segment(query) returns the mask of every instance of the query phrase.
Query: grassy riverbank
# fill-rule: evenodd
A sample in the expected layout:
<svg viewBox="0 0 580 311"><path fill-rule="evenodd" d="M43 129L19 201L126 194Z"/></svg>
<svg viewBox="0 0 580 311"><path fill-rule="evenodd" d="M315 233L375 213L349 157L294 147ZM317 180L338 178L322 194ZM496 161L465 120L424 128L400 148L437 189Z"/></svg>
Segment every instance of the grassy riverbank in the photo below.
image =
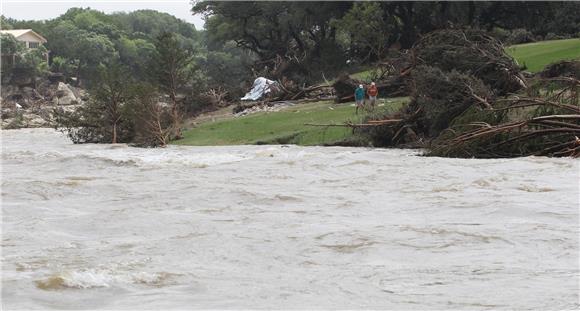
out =
<svg viewBox="0 0 580 311"><path fill-rule="evenodd" d="M530 72L539 72L547 65L556 61L565 60L580 59L580 39L576 39L556 40L537 42L511 46L506 49L509 54L517 60L520 65L525 64Z"/></svg>
<svg viewBox="0 0 580 311"><path fill-rule="evenodd" d="M355 108L352 103L340 104L334 104L330 101L318 102L291 106L277 112L263 112L241 117L233 117L213 122L206 121L189 130L185 131L183 139L173 143L180 145L232 145L255 144L282 144L315 145L332 144L352 137L352 129L342 127L319 127L305 126L304 123L325 124L342 124L347 121L360 122L364 114L355 115ZM399 108L408 98L381 99L378 109L385 109L394 110Z"/></svg>
<svg viewBox="0 0 580 311"><path fill-rule="evenodd" d="M216 117L206 118L199 118L196 125L184 133L184 139L172 143L180 145L233 145L256 144L282 144L315 145L333 144L353 138L352 129L342 127L317 127L305 126L304 123L325 124L342 124L348 121L355 123L362 121L363 114L355 115L355 108L353 103L335 105L330 100L312 103L302 104L288 107L276 112L263 112L241 117L234 117L228 108L226 112ZM553 62L565 59L575 59L580 57L580 39L571 39L567 40L557 40L517 45L508 47L507 51L521 64L525 63L530 71L536 72L542 70L544 66ZM381 99L379 109L388 109L392 111L399 109L408 98ZM356 78L370 81L371 69L351 75Z"/></svg>

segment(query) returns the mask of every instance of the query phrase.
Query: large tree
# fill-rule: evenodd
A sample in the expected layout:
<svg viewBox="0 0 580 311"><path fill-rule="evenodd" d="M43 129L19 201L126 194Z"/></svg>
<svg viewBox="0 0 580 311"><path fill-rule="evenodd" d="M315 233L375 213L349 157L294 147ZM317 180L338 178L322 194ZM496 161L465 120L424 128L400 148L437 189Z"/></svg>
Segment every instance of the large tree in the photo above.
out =
<svg viewBox="0 0 580 311"><path fill-rule="evenodd" d="M197 13L205 13L208 17L206 23L209 45L218 46L229 41L235 42L239 47L253 52L260 58L260 62L256 64L256 69L267 68L271 77L276 78L296 72L303 76L307 76L318 67L327 63L332 63L333 67L337 67L336 59L333 54L342 54L336 43L336 26L329 22L334 18L340 18L353 4L349 2L219 2L203 1L195 4L193 11Z"/></svg>
<svg viewBox="0 0 580 311"><path fill-rule="evenodd" d="M151 65L153 69L154 79L161 91L169 96L171 102L173 122L175 126L175 130L172 138L177 139L181 138L181 130L180 128L183 110L182 103L178 96L179 91L183 89L188 83L192 73L191 63L193 58L192 52L181 45L179 41L173 33L164 33L159 35L155 43L156 50Z"/></svg>
<svg viewBox="0 0 580 311"><path fill-rule="evenodd" d="M371 59L381 59L389 46L390 39L396 35L393 33L394 21L391 16L384 14L379 2L358 2L341 18L332 22L341 32L345 34L347 48L351 57L358 53L362 56L364 61Z"/></svg>
<svg viewBox="0 0 580 311"><path fill-rule="evenodd" d="M132 98L131 87L132 84L130 74L127 68L121 64L117 63L113 63L99 68L99 87L94 88L93 99L102 109L103 122L110 128L111 143L118 143L118 134L119 126L126 114L124 110Z"/></svg>
<svg viewBox="0 0 580 311"><path fill-rule="evenodd" d="M100 64L116 59L118 55L114 45L108 37L104 35L80 29L70 22L64 21L58 24L50 34L48 39L49 45L49 49L56 55L62 56L75 63L77 83L80 84L82 78L88 78L96 73L96 69Z"/></svg>

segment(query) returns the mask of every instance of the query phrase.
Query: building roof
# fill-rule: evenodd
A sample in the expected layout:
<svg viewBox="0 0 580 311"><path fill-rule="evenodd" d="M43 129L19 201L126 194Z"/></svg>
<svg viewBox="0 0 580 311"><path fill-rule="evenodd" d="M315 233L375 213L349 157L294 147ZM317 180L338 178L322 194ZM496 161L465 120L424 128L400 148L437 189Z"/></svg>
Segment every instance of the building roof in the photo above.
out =
<svg viewBox="0 0 580 311"><path fill-rule="evenodd" d="M11 30L0 30L0 33L6 34L10 34L17 38L27 33L30 33L37 37L38 37L41 42L46 43L47 41L44 37L35 32L31 29L15 29Z"/></svg>

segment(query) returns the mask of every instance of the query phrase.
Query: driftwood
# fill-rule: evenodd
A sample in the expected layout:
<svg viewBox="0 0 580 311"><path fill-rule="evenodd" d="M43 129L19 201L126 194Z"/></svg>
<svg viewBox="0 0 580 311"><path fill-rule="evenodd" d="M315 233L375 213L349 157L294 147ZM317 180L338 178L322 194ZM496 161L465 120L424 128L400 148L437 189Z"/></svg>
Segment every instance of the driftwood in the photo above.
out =
<svg viewBox="0 0 580 311"><path fill-rule="evenodd" d="M346 122L342 124L319 124L307 123L303 124L306 126L327 127L348 127L352 128L367 127L380 126L382 125L397 124L403 120L399 119L388 119L386 120L375 120L369 121L365 123L356 124L349 121Z"/></svg>
<svg viewBox="0 0 580 311"><path fill-rule="evenodd" d="M267 99L270 101L296 100L304 98L312 99L316 98L327 97L333 94L333 89L327 84L329 83L324 83L306 87L299 87L291 80L284 78L277 81L278 90Z"/></svg>

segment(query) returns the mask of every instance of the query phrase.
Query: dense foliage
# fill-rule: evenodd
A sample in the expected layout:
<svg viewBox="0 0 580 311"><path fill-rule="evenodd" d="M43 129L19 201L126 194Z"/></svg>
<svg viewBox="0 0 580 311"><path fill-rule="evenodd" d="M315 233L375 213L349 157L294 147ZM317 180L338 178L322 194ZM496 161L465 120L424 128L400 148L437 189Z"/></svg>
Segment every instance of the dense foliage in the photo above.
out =
<svg viewBox="0 0 580 311"><path fill-rule="evenodd" d="M299 76L306 80L321 79L321 75L342 69L348 63L376 61L387 55L387 51L411 47L423 35L438 29L461 28L474 28L490 31L500 40L510 43L519 43L533 41L537 39L578 36L580 28L580 4L568 2L353 2L225 2L201 1L194 4L193 12L207 14L206 24L209 48L218 47L227 42L234 42L238 47L252 52L259 58L261 66L274 78Z"/></svg>
<svg viewBox="0 0 580 311"><path fill-rule="evenodd" d="M204 109L203 93L211 89L227 88L232 99L240 96L245 87L239 83L245 79L251 84L252 77L249 65L253 62L253 56L225 44L216 49L208 50L204 32L196 30L194 26L171 15L150 10L141 10L128 13L119 13L107 14L87 8L73 8L57 18L46 21L22 21L1 17L2 29L32 29L47 38L46 49L35 52L25 57L25 51L12 36L2 35L2 54L18 54L15 64L3 61L3 83L18 83L12 77L12 67L23 67L15 69L20 76L27 76L31 82L36 78L45 76L50 72L63 75L66 82L91 90L98 81L100 67L121 64L127 69L133 80L160 87L164 93L167 75L158 75L159 63L167 63L166 55L160 55L157 48L160 38L172 38L170 42L175 44L188 57L179 64L185 76L180 79L179 92L186 95L183 108L190 113ZM43 56L47 49L50 53L50 68L42 58L31 57L37 54Z"/></svg>
<svg viewBox="0 0 580 311"><path fill-rule="evenodd" d="M316 82L344 70L347 64L372 62L387 57L389 51L410 47L424 34L443 28L472 28L485 29L504 42L517 43L546 38L561 38L577 36L580 28L580 5L572 2L324 2L230 2L194 1L192 12L206 14L206 31L198 31L191 25L168 14L149 10L141 10L129 13L107 14L87 8L72 8L58 18L46 21L20 21L2 17L2 29L31 28L47 38L46 48L51 52L51 68L36 68L39 75L48 69L63 74L80 85L92 83L99 65L119 62L129 68L133 77L138 80L146 80L151 58L155 56L155 40L164 33L173 33L181 48L192 55L190 86L191 94L201 94L210 90L225 89L231 99L238 97L257 75L267 76L272 79L288 78L299 84Z"/></svg>
<svg viewBox="0 0 580 311"><path fill-rule="evenodd" d="M51 53L52 63L57 63L51 69L76 80L78 84L90 83L97 74L98 65L119 62L128 67L136 79L144 79L149 60L154 52L154 42L159 35L165 32L171 32L182 42L181 46L192 53L202 45L200 41L201 36L193 26L168 14L145 10L128 13L107 14L91 9L72 8L58 18L46 21L20 21L9 19L4 20L3 27L22 29L30 28L43 35L49 41L44 45Z"/></svg>

